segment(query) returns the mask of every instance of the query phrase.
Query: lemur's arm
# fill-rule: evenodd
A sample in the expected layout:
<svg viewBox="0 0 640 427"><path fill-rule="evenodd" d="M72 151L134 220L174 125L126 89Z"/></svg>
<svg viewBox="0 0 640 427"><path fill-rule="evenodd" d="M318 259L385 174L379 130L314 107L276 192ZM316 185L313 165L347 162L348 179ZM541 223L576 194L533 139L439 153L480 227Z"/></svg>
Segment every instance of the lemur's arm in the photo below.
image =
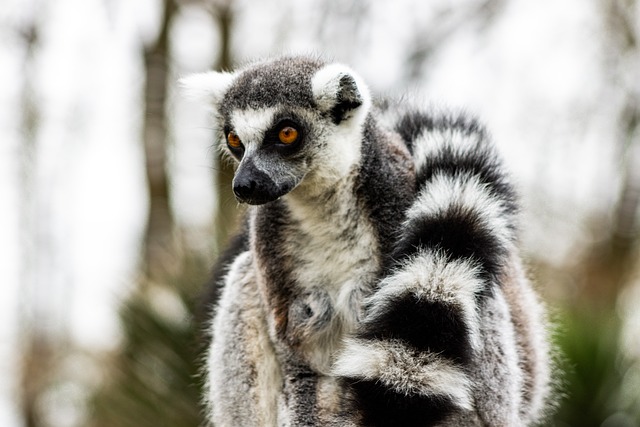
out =
<svg viewBox="0 0 640 427"><path fill-rule="evenodd" d="M461 410L472 409L474 405L473 386L469 371L482 345L479 328L485 300L492 298L502 269L511 253L514 236L516 203L514 193L503 172L497 156L484 131L472 120L447 118L434 119L415 112L399 119L397 128L412 153L416 165L417 185L415 200L406 214L403 230L394 253L395 265L381 282L377 291L368 301L365 320L356 336L349 339L335 366L335 373L343 378L350 391L352 401L364 425L432 425Z"/></svg>
<svg viewBox="0 0 640 427"><path fill-rule="evenodd" d="M196 324L199 325L202 332L202 339L200 344L203 350L209 347L211 343L211 323L213 316L224 286L224 280L232 263L238 255L249 249L249 232L246 218L242 218L239 230L229 238L227 245L218 257L214 266L211 271L210 277L199 299L199 303L196 308Z"/></svg>

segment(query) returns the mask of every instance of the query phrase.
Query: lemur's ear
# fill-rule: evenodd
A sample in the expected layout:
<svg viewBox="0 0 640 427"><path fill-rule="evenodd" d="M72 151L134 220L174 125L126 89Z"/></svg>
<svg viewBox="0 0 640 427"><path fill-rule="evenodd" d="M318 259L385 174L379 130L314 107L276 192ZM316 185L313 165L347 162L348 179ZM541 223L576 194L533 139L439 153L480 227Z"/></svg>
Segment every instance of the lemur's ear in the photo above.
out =
<svg viewBox="0 0 640 427"><path fill-rule="evenodd" d="M211 71L210 72L200 73L190 75L180 78L179 83L185 94L189 97L197 101L202 102L213 108L217 108L227 90L233 81L234 77L233 73Z"/></svg>
<svg viewBox="0 0 640 427"><path fill-rule="evenodd" d="M312 78L312 89L314 98L318 106L322 111L330 113L335 124L339 124L343 121L352 118L359 111L368 111L371 102L368 88L359 76L347 66L340 64L330 64L320 69Z"/></svg>

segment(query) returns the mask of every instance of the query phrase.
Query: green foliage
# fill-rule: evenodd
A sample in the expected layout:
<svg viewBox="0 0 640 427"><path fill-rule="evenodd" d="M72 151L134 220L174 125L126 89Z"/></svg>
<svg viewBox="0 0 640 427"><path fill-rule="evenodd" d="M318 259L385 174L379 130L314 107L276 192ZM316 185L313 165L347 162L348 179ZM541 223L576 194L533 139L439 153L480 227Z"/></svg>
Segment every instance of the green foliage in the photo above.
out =
<svg viewBox="0 0 640 427"><path fill-rule="evenodd" d="M634 366L621 352L619 343L620 337L620 322L615 312L590 311L583 307L581 311L574 309L567 310L560 319L560 332L558 333L557 344L562 354L560 366L562 384L561 389L565 396L555 416L553 425L565 427L573 426L588 427L595 426L618 427L633 427L640 426L640 413L628 404L634 400L638 401L637 397L625 395L625 379Z"/></svg>
<svg viewBox="0 0 640 427"><path fill-rule="evenodd" d="M120 351L106 367L105 384L94 397L88 426L96 427L195 427L203 424L203 417L201 405L202 383L198 372L200 353L198 343L198 330L194 321L196 289L200 288L207 274L201 263L191 260L185 266L180 276L164 285L149 285L147 292L136 292L125 301L119 313L123 332L123 341Z"/></svg>

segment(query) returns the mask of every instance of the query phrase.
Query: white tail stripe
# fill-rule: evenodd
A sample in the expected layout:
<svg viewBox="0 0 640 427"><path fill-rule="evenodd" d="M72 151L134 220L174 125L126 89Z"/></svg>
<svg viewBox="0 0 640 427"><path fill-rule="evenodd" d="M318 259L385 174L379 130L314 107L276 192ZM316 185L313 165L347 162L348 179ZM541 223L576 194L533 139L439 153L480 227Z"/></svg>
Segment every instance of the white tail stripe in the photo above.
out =
<svg viewBox="0 0 640 427"><path fill-rule="evenodd" d="M467 375L460 369L447 360L434 353L424 352L418 353L395 341L378 342L355 339L349 339L334 366L333 374L343 377L378 381L399 393L408 395L415 394L426 396L445 396L449 398L458 406L465 409L471 409L470 384Z"/></svg>

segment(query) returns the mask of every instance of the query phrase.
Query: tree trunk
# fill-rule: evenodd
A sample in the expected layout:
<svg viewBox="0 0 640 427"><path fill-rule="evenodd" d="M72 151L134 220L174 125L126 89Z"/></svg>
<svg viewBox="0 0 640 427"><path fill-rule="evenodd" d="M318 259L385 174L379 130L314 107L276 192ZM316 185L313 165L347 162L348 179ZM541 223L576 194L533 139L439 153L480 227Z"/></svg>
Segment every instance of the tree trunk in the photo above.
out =
<svg viewBox="0 0 640 427"><path fill-rule="evenodd" d="M216 192L218 196L218 203L214 214L215 222L214 221L216 244L216 250L219 252L225 245L230 235L237 225L238 210L234 195L232 191L232 181L234 173L232 164L225 161L219 154L216 159ZM229 70L232 66L231 51L230 53L231 32L233 21L233 12L230 0L219 1L213 4L213 15L217 22L220 33L221 46L216 66L216 70Z"/></svg>
<svg viewBox="0 0 640 427"><path fill-rule="evenodd" d="M31 23L20 32L25 44L24 76L21 91L21 110L22 114L21 131L22 137L20 158L21 224L20 228L22 249L20 278L22 283L21 301L19 306L18 325L21 337L20 346L19 402L21 414L25 427L40 427L45 425L38 403L52 375L54 355L54 345L43 330L44 325L43 312L46 290L40 287L41 283L38 279L39 257L43 249L37 221L38 198L37 183L35 178L37 165L37 132L40 121L40 111L35 100L34 81L34 57L38 44L38 28L36 23Z"/></svg>
<svg viewBox="0 0 640 427"><path fill-rule="evenodd" d="M143 138L146 174L149 198L149 205L147 223L143 246L143 266L146 277L152 281L159 281L169 273L173 273L177 267L176 251L177 241L174 235L174 222L170 204L170 189L167 168L167 158L168 140L166 120L166 106L169 71L169 27L176 8L174 0L164 0L164 14L160 33L155 43L145 48L144 57L145 77L144 100L145 106Z"/></svg>
<svg viewBox="0 0 640 427"><path fill-rule="evenodd" d="M584 268L584 294L592 305L610 308L614 306L619 293L630 281L632 272L637 262L638 224L638 210L640 203L640 95L635 87L637 70L628 64L640 64L639 36L634 21L637 0L602 0L604 26L607 37L606 41L608 66L611 70L611 84L615 91L619 91L623 100L618 116L618 125L619 131L615 141L619 148L622 180L617 202L613 209L611 226L605 240L594 247L586 260Z"/></svg>

